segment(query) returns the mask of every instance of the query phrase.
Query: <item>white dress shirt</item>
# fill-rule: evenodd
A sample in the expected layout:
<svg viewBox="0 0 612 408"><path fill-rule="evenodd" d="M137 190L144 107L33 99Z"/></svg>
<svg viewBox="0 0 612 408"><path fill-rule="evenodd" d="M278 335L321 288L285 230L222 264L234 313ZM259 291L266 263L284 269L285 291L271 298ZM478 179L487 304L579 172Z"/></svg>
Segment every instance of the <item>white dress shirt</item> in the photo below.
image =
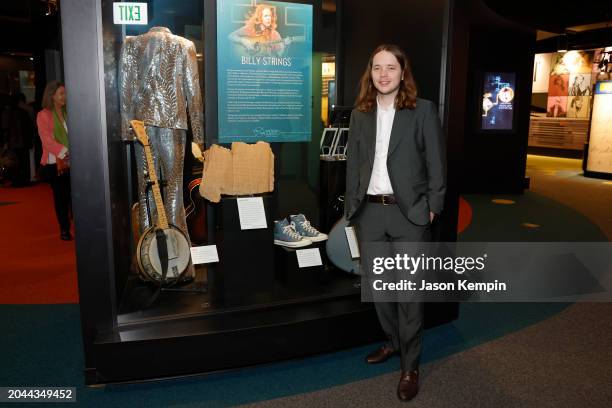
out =
<svg viewBox="0 0 612 408"><path fill-rule="evenodd" d="M368 187L367 194L371 195L394 194L389 177L387 167L387 156L392 127L395 113L394 104L384 109L379 103L377 97L377 117L376 136L375 155L371 178Z"/></svg>

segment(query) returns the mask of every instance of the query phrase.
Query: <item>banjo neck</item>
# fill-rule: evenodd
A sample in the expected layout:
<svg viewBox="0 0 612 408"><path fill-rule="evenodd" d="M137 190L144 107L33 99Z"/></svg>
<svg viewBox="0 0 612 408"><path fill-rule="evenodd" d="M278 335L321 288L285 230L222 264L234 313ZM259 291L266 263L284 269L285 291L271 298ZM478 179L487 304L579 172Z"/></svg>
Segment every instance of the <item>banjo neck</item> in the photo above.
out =
<svg viewBox="0 0 612 408"><path fill-rule="evenodd" d="M154 225L146 229L140 237L136 250L136 257L141 277L146 281L156 282L161 286L175 283L189 267L190 261L190 243L185 234L176 226L168 223L167 215L163 202L154 162L152 150L149 139L146 133L145 126L142 121L132 120L130 122L138 140L143 146L145 155L149 181L151 182L153 195L157 211L157 219Z"/></svg>
<svg viewBox="0 0 612 408"><path fill-rule="evenodd" d="M158 179L156 174L154 162L149 140L144 126L144 122L136 120L132 120L130 123L138 139L143 146L145 154L148 172L150 181L152 184L152 190L153 196L157 210L157 226L162 229L168 229L169 226L165 209L162 198Z"/></svg>

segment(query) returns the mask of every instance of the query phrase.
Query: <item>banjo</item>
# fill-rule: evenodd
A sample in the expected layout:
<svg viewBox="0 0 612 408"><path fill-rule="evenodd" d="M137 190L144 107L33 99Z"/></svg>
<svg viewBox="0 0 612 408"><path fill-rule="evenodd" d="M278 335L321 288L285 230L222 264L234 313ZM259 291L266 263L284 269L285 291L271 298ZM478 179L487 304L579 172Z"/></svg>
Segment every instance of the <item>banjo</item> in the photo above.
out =
<svg viewBox="0 0 612 408"><path fill-rule="evenodd" d="M149 140L145 130L144 122L133 119L130 123L139 142L143 145L145 154L149 180L152 185L152 191L157 211L157 223L143 232L139 240L136 251L136 256L141 277L145 281L154 282L160 285L174 284L187 269L190 259L190 244L184 233L177 227L168 223L166 214L157 177Z"/></svg>

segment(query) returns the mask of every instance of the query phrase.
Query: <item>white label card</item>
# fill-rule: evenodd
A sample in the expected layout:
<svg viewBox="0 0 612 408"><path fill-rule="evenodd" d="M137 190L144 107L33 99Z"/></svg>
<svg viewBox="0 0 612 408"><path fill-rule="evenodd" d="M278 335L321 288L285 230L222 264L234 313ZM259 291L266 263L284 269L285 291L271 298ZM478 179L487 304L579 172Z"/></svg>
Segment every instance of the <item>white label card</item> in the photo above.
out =
<svg viewBox="0 0 612 408"><path fill-rule="evenodd" d="M205 246L192 247L190 248L191 252L191 256L193 264L203 264L208 263L219 262L219 259L216 245L209 245Z"/></svg>
<svg viewBox="0 0 612 408"><path fill-rule="evenodd" d="M296 250L296 254L298 262L298 267L302 268L322 265L322 261L320 253L319 248L308 249Z"/></svg>
<svg viewBox="0 0 612 408"><path fill-rule="evenodd" d="M262 197L252 197L248 198L237 198L237 202L239 214L240 224L242 230L267 228L267 224L264 206Z"/></svg>
<svg viewBox="0 0 612 408"><path fill-rule="evenodd" d="M345 227L345 232L349 247L352 259L360 258L360 253L358 244L354 227L350 226L351 227Z"/></svg>

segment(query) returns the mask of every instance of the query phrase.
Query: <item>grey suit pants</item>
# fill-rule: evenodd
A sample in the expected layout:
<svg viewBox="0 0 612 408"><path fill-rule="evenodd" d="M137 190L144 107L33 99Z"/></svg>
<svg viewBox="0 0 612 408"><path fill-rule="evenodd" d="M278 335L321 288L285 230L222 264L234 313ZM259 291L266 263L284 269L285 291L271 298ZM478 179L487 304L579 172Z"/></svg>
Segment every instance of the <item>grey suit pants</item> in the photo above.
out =
<svg viewBox="0 0 612 408"><path fill-rule="evenodd" d="M431 236L429 225L421 226L412 223L403 215L397 205L387 205L366 202L354 220L360 245L362 264L362 270L367 274L372 274L371 268L365 263L374 256L394 257L400 242L430 242ZM423 319L423 304L419 302L383 302L375 301L375 308L382 328L388 339L388 346L400 351L402 370L413 370L418 369L421 351ZM368 253L373 250L368 247L367 243L376 243L376 254Z"/></svg>

